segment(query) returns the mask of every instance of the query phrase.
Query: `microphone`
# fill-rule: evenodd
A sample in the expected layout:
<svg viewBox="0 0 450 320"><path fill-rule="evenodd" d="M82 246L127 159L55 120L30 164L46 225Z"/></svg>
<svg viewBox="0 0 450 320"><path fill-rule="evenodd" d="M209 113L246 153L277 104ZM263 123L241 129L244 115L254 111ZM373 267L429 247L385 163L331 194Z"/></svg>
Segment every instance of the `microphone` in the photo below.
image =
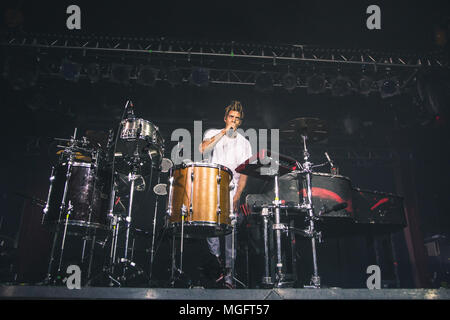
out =
<svg viewBox="0 0 450 320"><path fill-rule="evenodd" d="M226 133L226 135L230 138L233 136L234 132L235 132L233 127L230 127Z"/></svg>

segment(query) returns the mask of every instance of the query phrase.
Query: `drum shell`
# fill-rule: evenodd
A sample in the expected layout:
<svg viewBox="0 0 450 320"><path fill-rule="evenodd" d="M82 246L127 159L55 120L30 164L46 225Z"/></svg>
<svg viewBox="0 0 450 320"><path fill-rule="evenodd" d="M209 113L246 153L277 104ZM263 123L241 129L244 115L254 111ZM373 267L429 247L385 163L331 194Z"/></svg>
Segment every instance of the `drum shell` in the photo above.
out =
<svg viewBox="0 0 450 320"><path fill-rule="evenodd" d="M155 126L152 122L142 119L127 119L122 121L122 125L116 149L116 155L117 159L116 167L119 172L128 173L132 171L132 167L131 163L135 163L134 159L138 157L140 161L138 162L141 166L141 174L145 175L149 173L149 163L154 167L159 167L161 161L164 153L164 140L161 135L157 126Z"/></svg>
<svg viewBox="0 0 450 320"><path fill-rule="evenodd" d="M185 219L185 224L190 225L210 227L219 226L228 226L232 223L229 217L230 211L230 183L232 179L232 173L226 167L212 166L205 164L195 164L184 168L178 168L173 171L172 200L170 222L176 224L182 221L181 211L184 204L187 211ZM220 205L220 217L218 221L217 209L218 197L218 176L220 176ZM192 213L188 212L192 202ZM192 182L191 176L193 172L194 178ZM192 187L192 200L191 197L191 185Z"/></svg>
<svg viewBox="0 0 450 320"><path fill-rule="evenodd" d="M108 202L109 194L108 189L110 186L110 175L105 171L98 169L94 163L73 162L67 190L66 201L66 209L68 209L69 200L72 207L68 221L68 225L108 229L107 214ZM44 216L43 223L52 226L65 223L66 216L66 212L61 213L60 208L62 203L68 166L67 163L62 163L55 167L51 185L51 190L48 198L47 211Z"/></svg>

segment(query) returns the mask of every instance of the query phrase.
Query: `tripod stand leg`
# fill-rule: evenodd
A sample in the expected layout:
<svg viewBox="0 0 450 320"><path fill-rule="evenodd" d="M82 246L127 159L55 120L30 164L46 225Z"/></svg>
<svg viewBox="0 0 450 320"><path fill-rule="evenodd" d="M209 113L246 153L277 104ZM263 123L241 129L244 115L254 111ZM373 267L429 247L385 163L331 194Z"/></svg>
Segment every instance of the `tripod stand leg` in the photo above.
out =
<svg viewBox="0 0 450 320"><path fill-rule="evenodd" d="M58 224L54 233L52 248L51 250L49 263L48 266L46 279L44 281L45 284L50 284L51 279L52 277L52 273L53 263L55 259L54 256L55 251L56 247L57 239L59 232L59 226Z"/></svg>

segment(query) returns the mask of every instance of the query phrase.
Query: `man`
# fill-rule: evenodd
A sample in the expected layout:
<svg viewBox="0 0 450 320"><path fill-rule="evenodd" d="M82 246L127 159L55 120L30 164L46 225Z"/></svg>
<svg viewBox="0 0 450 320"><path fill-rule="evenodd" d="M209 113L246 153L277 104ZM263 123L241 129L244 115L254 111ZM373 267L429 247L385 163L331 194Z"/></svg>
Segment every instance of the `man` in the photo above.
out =
<svg viewBox="0 0 450 320"><path fill-rule="evenodd" d="M232 200L233 213L237 214L240 196L245 187L247 179L247 175L241 175L235 171L236 167L251 157L252 153L251 146L248 140L242 135L236 131L241 124L244 117L242 105L239 101L232 101L232 103L226 107L224 120L225 124L225 128L221 129L211 129L206 132L204 139L199 148L202 154L210 154L209 162L218 164L228 167L233 173L233 183L235 187L231 192L230 196ZM232 271L233 266L232 255L232 234L225 235L225 266L226 270L224 279L225 285L229 288L233 287ZM209 250L216 257L220 264L220 241L218 237L207 238Z"/></svg>

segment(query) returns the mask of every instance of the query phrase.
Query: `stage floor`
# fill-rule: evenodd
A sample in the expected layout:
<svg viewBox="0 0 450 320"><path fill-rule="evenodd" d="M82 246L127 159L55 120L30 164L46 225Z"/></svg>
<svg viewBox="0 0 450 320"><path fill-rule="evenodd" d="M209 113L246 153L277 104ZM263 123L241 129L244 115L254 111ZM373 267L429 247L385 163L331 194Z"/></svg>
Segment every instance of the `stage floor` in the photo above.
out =
<svg viewBox="0 0 450 320"><path fill-rule="evenodd" d="M376 290L362 289L342 289L338 288L304 289L281 288L271 289L238 289L234 290L193 288L189 289L165 288L131 288L109 287L81 287L81 289L69 289L65 287L49 286L0 286L0 299L65 299L76 300L80 299L129 300L242 300L366 300L450 300L450 289L380 289Z"/></svg>

